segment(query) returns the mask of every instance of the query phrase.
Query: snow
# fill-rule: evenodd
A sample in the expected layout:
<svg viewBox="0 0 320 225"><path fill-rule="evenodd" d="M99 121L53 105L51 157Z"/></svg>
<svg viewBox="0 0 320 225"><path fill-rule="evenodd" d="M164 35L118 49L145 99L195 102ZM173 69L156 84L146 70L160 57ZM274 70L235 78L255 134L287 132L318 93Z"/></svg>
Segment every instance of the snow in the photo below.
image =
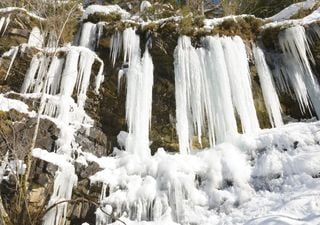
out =
<svg viewBox="0 0 320 225"><path fill-rule="evenodd" d="M315 0L308 0L306 1L295 3L289 6L273 16L267 19L274 21L283 21L289 19L296 14L301 10L307 10L312 8L316 5L317 1Z"/></svg>
<svg viewBox="0 0 320 225"><path fill-rule="evenodd" d="M213 149L207 149L187 155L165 153L162 148L151 158L146 161L129 152L115 151L115 156L99 158L87 157L87 161L94 160L104 169L90 178L92 182L103 182L110 193L108 197L102 194L101 201L103 207L129 224L163 224L163 217L167 220L165 224L175 223L182 224L281 224L287 222L291 224L318 224L320 220L319 216L320 210L320 179L315 177L320 171L320 149L319 145L320 137L320 122L306 123L301 122L287 125L276 129L263 130L254 135L247 134L238 136L228 143L219 144ZM106 224L108 217L98 212L98 224ZM119 221L112 224L120 224Z"/></svg>
<svg viewBox="0 0 320 225"><path fill-rule="evenodd" d="M309 15L303 18L302 20L302 24L310 24L316 22L320 20L320 6L318 9L314 11Z"/></svg>
<svg viewBox="0 0 320 225"><path fill-rule="evenodd" d="M315 23L319 21L320 19L320 8L318 8L310 14L301 19L289 19L281 20L277 21L277 20L273 22L267 23L261 27L262 31L264 29L270 28L281 27L286 28L299 25L307 25Z"/></svg>
<svg viewBox="0 0 320 225"><path fill-rule="evenodd" d="M28 114L30 117L34 117L35 113L34 111L29 111L28 106L23 102L18 100L5 97L5 95L4 94L0 94L0 111L4 111L6 112L11 110L12 109L13 109L21 113Z"/></svg>
<svg viewBox="0 0 320 225"><path fill-rule="evenodd" d="M83 12L82 20L83 20L87 19L89 15L96 13L108 14L113 13L118 13L123 17L121 18L125 19L130 17L130 15L127 11L123 10L120 6L116 5L91 5L86 8L84 14Z"/></svg>

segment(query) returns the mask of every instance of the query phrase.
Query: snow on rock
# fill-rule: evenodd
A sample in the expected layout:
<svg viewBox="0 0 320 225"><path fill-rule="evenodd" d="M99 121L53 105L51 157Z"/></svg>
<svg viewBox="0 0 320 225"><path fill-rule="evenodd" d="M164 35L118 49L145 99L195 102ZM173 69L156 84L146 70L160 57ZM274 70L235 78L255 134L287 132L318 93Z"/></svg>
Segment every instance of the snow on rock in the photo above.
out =
<svg viewBox="0 0 320 225"><path fill-rule="evenodd" d="M320 181L318 177L320 172L320 149L319 145L320 137L320 122L313 123L297 123L286 125L280 128L264 130L254 135L247 134L236 137L231 142L218 145L213 149L202 150L188 155L170 154L161 149L151 158L144 160L129 152L115 151L115 156L99 158L87 156L87 160L96 162L104 169L90 178L92 182L104 182L104 187L101 196L102 207L108 212L120 218L128 224L169 224L173 223L186 224L265 224L288 221L294 224L318 224L320 220L318 216L320 211ZM98 210L96 216L99 225L111 224L111 219ZM109 195L105 195L105 190L109 190ZM119 221L112 224L120 224Z"/></svg>
<svg viewBox="0 0 320 225"><path fill-rule="evenodd" d="M320 6L318 9L314 11L309 15L303 18L302 20L302 24L310 24L316 22L320 20Z"/></svg>
<svg viewBox="0 0 320 225"><path fill-rule="evenodd" d="M18 100L5 97L3 94L0 94L0 111L4 111L6 112L11 110L12 109L13 109L21 113L27 114L31 117L33 117L35 116L35 112L33 111L29 111L28 106L28 105L23 102Z"/></svg>
<svg viewBox="0 0 320 225"><path fill-rule="evenodd" d="M125 10L120 7L121 6L115 5L89 5L85 10L83 14L82 19L83 20L87 19L89 15L96 13L108 14L113 13L118 13L123 17L121 18L125 19L130 17L130 14Z"/></svg>
<svg viewBox="0 0 320 225"><path fill-rule="evenodd" d="M306 1L295 3L289 6L273 16L266 19L269 19L273 21L283 21L289 19L301 10L307 10L312 8L316 5L317 1L315 0L308 0Z"/></svg>

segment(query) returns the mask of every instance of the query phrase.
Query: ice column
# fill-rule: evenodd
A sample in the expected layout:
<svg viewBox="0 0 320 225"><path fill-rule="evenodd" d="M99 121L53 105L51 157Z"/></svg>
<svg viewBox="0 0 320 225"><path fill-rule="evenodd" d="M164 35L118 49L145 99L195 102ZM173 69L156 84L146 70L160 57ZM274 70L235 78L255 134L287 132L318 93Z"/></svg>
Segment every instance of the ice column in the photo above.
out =
<svg viewBox="0 0 320 225"><path fill-rule="evenodd" d="M245 46L242 40L238 35L234 37L225 37L221 38L222 45L223 45L225 61L227 67L229 78L232 96L234 106L240 117L241 122L244 133L256 133L259 129L259 124L253 100L251 82L250 78L250 74Z"/></svg>
<svg viewBox="0 0 320 225"><path fill-rule="evenodd" d="M264 53L260 47L254 45L253 50L254 58L262 90L264 100L272 127L278 127L283 125L283 122L281 114L281 107L277 93L275 89L273 79L270 71L265 59Z"/></svg>
<svg viewBox="0 0 320 225"><path fill-rule="evenodd" d="M126 117L128 125L129 133L127 140L127 150L142 157L148 156L150 155L149 142L149 130L151 118L152 102L153 74L153 63L151 57L147 48L142 58L141 59L140 41L139 37L132 28L129 28L124 31L123 38L124 62L129 64L126 73L127 90L126 101Z"/></svg>
<svg viewBox="0 0 320 225"><path fill-rule="evenodd" d="M189 152L191 139L194 134L193 125L197 131L199 141L201 144L201 133L203 122L203 111L201 81L202 70L199 59L196 51L191 44L190 37L183 36L179 38L177 47L174 54L175 79L176 111L177 122L176 127L178 135L180 151L183 155Z"/></svg>

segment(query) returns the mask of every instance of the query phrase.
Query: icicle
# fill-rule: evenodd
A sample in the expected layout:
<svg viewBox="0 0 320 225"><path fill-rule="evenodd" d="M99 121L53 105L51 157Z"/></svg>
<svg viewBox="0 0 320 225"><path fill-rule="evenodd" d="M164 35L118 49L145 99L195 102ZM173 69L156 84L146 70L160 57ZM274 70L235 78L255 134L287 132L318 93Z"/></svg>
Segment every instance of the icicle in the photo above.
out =
<svg viewBox="0 0 320 225"><path fill-rule="evenodd" d="M234 38L228 37L221 38L222 45L223 45L225 61L228 71L229 78L232 96L233 102L237 112L239 114L242 126L242 131L245 133L256 133L259 129L259 123L257 117L252 94L251 87L251 83L250 74L247 56L245 46L242 40L239 36L232 37Z"/></svg>
<svg viewBox="0 0 320 225"><path fill-rule="evenodd" d="M231 96L230 83L224 58L224 54L222 46L220 41L218 37L206 37L204 40L204 44L207 49L205 57L205 66L207 81L206 83L209 85L210 96L212 97L213 104L211 105L213 109L211 109L214 115L214 124L216 132L215 138L218 143L225 141L228 136L234 136L237 132L237 128Z"/></svg>
<svg viewBox="0 0 320 225"><path fill-rule="evenodd" d="M120 54L121 53L123 40L122 39L122 33L118 32L116 32L116 33L112 35L111 42L111 47L110 54L112 61L114 67L116 60Z"/></svg>
<svg viewBox="0 0 320 225"><path fill-rule="evenodd" d="M83 51L80 53L79 68L79 73L77 83L77 102L79 107L83 109L86 99L87 99L87 95L86 95L90 80L91 70L95 59L94 55L90 52Z"/></svg>
<svg viewBox="0 0 320 225"><path fill-rule="evenodd" d="M30 86L34 86L34 79L39 67L40 63L39 55L37 54L35 55L34 55L32 59L28 70L25 76L25 78L23 84L21 88L21 93L27 93L30 87Z"/></svg>
<svg viewBox="0 0 320 225"><path fill-rule="evenodd" d="M129 134L127 139L126 150L142 157L150 156L149 141L149 131L151 116L152 95L153 81L153 65L151 57L147 48L141 60L140 44L140 40L139 36L135 34L135 30L131 28L124 30L123 41L125 60L124 62L129 61L129 66L126 73L127 83L126 108L126 117L128 126Z"/></svg>
<svg viewBox="0 0 320 225"><path fill-rule="evenodd" d="M99 90L100 86L104 79L103 73L104 69L104 63L100 58L96 56L95 59L100 63L100 67L97 76L96 74L95 87L95 91L98 95L99 94Z"/></svg>
<svg viewBox="0 0 320 225"><path fill-rule="evenodd" d="M286 77L284 80L285 82L289 81L291 83L286 85L292 87L293 90L297 98L301 108L304 113L306 109L310 110L309 99L313 107L318 118L320 118L320 90L318 82L315 77L310 66L309 59L314 62L312 54L308 44L304 28L300 25L293 27L289 28L279 34L279 43L282 50L284 54L283 59L283 63L284 67L282 71Z"/></svg>
<svg viewBox="0 0 320 225"><path fill-rule="evenodd" d="M5 17L1 17L0 22L0 32L1 32L3 27L5 26L5 22L6 18Z"/></svg>
<svg viewBox="0 0 320 225"><path fill-rule="evenodd" d="M51 64L48 70L47 76L48 81L47 82L46 93L50 94L51 95L55 95L59 93L60 83L62 71L64 63L64 58L59 58L56 56L54 56L52 60Z"/></svg>
<svg viewBox="0 0 320 225"><path fill-rule="evenodd" d="M283 122L281 114L281 107L276 90L275 89L274 84L271 73L267 64L265 58L264 54L260 47L254 45L253 48L253 52L256 66L261 86L265 104L267 109L270 121L272 127L279 127L283 125Z"/></svg>
<svg viewBox="0 0 320 225"><path fill-rule="evenodd" d="M34 27L31 32L29 36L28 45L31 47L35 47L42 48L44 44L44 38L42 34L41 33L40 29L38 27Z"/></svg>
<svg viewBox="0 0 320 225"><path fill-rule="evenodd" d="M61 84L61 91L60 91L62 95L71 96L73 96L72 95L77 78L78 74L78 65L79 55L79 51L76 50L72 48L68 53L65 64L65 67L62 75Z"/></svg>
<svg viewBox="0 0 320 225"><path fill-rule="evenodd" d="M92 50L95 50L96 45L97 41L97 25L90 22L87 22L83 24L81 35L80 39L79 46L83 46L88 48Z"/></svg>
<svg viewBox="0 0 320 225"><path fill-rule="evenodd" d="M178 134L180 151L183 155L190 151L190 144L192 136L196 133L198 134L198 141L201 142L203 119L203 115L201 84L201 67L196 50L192 47L190 37L183 36L178 39L178 45L174 53L175 57L174 66L175 64L176 104L177 123L176 127ZM193 131L192 123L197 131Z"/></svg>

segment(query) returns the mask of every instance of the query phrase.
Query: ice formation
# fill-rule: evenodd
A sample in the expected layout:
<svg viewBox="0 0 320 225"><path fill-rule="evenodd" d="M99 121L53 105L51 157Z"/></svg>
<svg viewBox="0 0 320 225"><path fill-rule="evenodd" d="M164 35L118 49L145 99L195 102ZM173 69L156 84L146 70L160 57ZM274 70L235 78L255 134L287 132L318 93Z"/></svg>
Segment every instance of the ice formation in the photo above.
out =
<svg viewBox="0 0 320 225"><path fill-rule="evenodd" d="M153 74L153 63L147 46L142 58L141 59L140 41L140 37L136 34L136 30L132 28L128 28L123 31L123 34L117 33L115 35L112 39L111 53L113 63L123 48L123 62L127 67L125 73L119 73L119 84L124 74L126 80L126 87L127 92L126 97L126 116L129 132L126 145L126 150L142 157L150 156L149 141L149 131L151 118L152 104Z"/></svg>
<svg viewBox="0 0 320 225"><path fill-rule="evenodd" d="M180 152L185 153L190 150L192 137L194 135L198 135L198 140L201 145L202 129L207 126L207 131L211 147L216 141L220 143L237 134L237 128L234 108L239 115L244 133L256 133L259 129L259 125L253 100L247 56L244 44L240 37L204 37L202 41L203 48L195 49L191 44L190 38L184 36L179 38L178 45L175 51L175 73L176 95L176 105L177 123L176 127L179 139Z"/></svg>
<svg viewBox="0 0 320 225"><path fill-rule="evenodd" d="M319 179L314 179L320 171L319 161L320 157L318 144L320 137L318 132L320 124L316 123L299 123L287 125L277 129L263 130L260 134L239 136L231 142L218 145L213 149L209 149L186 155L165 153L163 149L159 149L153 157L146 161L134 154L122 151L115 151L116 156L97 158L89 154L87 160L96 162L104 169L90 178L92 182L101 182L105 184L101 197L102 208L107 212L119 217L128 224L170 224L174 222L178 224L215 224L265 224L257 222L277 217L276 221L286 221L287 217L296 225L305 223L316 224L320 222L318 215L320 211L318 204L320 203L319 192L320 183ZM119 222L112 223L112 219L98 210L97 215L97 225L111 224L118 225L123 224ZM105 196L107 189L110 195Z"/></svg>
<svg viewBox="0 0 320 225"><path fill-rule="evenodd" d="M283 53L280 63L276 63L277 67L275 76L279 89L289 93L293 92L298 101L302 112L311 112L311 108L314 110L318 118L320 117L320 91L318 82L312 71L309 59L313 62L313 57L306 36L305 30L302 26L298 25L282 31L279 35L279 42Z"/></svg>
<svg viewBox="0 0 320 225"><path fill-rule="evenodd" d="M99 42L99 41L103 27L103 25L99 23L95 24L90 22L87 22L82 25L81 34L79 42L79 46L83 46L88 48L94 51Z"/></svg>
<svg viewBox="0 0 320 225"><path fill-rule="evenodd" d="M88 19L89 15L95 14L96 13L105 14L116 13L120 14L123 19L127 18L131 15L130 14L119 6L117 5L91 5L86 8L84 14L83 12L82 20L84 20Z"/></svg>
<svg viewBox="0 0 320 225"><path fill-rule="evenodd" d="M77 180L72 162L72 156L75 152L80 150L74 139L74 135L76 131L80 126L89 127L92 125L92 121L86 114L84 110L84 105L87 97L86 93L89 86L90 79L93 64L96 60L102 62L95 53L85 47L71 47L57 48L54 52L41 51L33 56L28 70L21 88L21 92L25 97L32 96L37 97L41 99L39 112L41 116L52 120L60 130L60 134L57 143L56 153L49 153L45 150L38 149L34 149L33 156L52 163L58 166L58 170L55 179L53 193L49 202L49 206L53 205L58 202L71 199L72 189ZM67 212L67 203L63 203L55 207L47 213L44 219L44 225L65 224ZM96 86L102 81L103 62L102 64L96 78ZM67 55L65 58L59 56L60 51ZM76 100L73 99L73 94L76 94Z"/></svg>
<svg viewBox="0 0 320 225"><path fill-rule="evenodd" d="M262 50L254 45L253 51L264 99L271 124L278 129L260 130L253 99L246 47L240 37L203 37L199 48L193 47L189 37L183 36L179 38L174 57L177 129L181 154L169 154L160 148L154 156L150 157L149 134L152 106L153 62L147 46L141 57L140 38L132 27L113 34L110 54L113 65L123 55L123 65L119 73L119 82L126 80L126 116L129 133L121 131L117 138L122 151L115 149L113 157L96 157L88 153L82 153L85 161L98 163L103 170L90 177L91 182L103 182L100 200L101 208L96 211L96 225L121 224L103 212L107 212L129 224L164 224L168 225L187 224L213 225L218 224L265 224L276 221L280 224L319 224L320 202L319 162L320 122L283 125L279 100L274 86L273 78L279 90L295 94L303 111L314 109L319 118L320 113L319 88L308 59L312 59L304 29L299 25L282 32L278 39L283 53L272 78ZM55 54L49 49L41 50L43 42L39 29L33 28L28 45L40 48L38 53L33 57L21 88L21 96L41 99L40 116L54 122L60 130L56 151L51 153L42 149L33 149L33 156L57 165L58 169L49 206L72 198L72 189L77 182L73 154L81 150L73 135L81 127L90 127L93 121L87 116L84 110L92 67L96 60L101 64L95 83L96 93L102 80L103 63L94 52L101 30L101 25L88 22L83 24L79 43L80 47L70 46L58 49ZM44 225L66 224L67 202L51 209L44 219ZM0 95L0 111L15 109L34 117L35 113L29 112L26 104ZM130 15L118 6L93 6L86 8L83 19L94 13L104 13L119 12L124 18ZM206 134L211 148L193 152L192 147L193 136L197 136L200 144ZM17 47L4 54L12 58L9 69L19 51ZM7 159L0 167L0 180L5 178ZM224 22L224 18L208 21L208 27ZM236 113L242 126L243 135L238 135ZM15 162L18 168L23 168L20 162ZM0 19L1 30L5 21Z"/></svg>
<svg viewBox="0 0 320 225"><path fill-rule="evenodd" d="M283 122L281 112L281 107L277 93L274 84L273 78L269 68L266 62L264 54L262 49L258 46L253 45L253 52L256 66L259 78L264 99L265 104L269 115L269 119L272 126L273 127L279 127L283 125Z"/></svg>
<svg viewBox="0 0 320 225"><path fill-rule="evenodd" d="M33 27L33 28L29 36L28 42L28 46L31 47L36 47L40 48L44 47L44 38L42 34L40 29L37 27Z"/></svg>

